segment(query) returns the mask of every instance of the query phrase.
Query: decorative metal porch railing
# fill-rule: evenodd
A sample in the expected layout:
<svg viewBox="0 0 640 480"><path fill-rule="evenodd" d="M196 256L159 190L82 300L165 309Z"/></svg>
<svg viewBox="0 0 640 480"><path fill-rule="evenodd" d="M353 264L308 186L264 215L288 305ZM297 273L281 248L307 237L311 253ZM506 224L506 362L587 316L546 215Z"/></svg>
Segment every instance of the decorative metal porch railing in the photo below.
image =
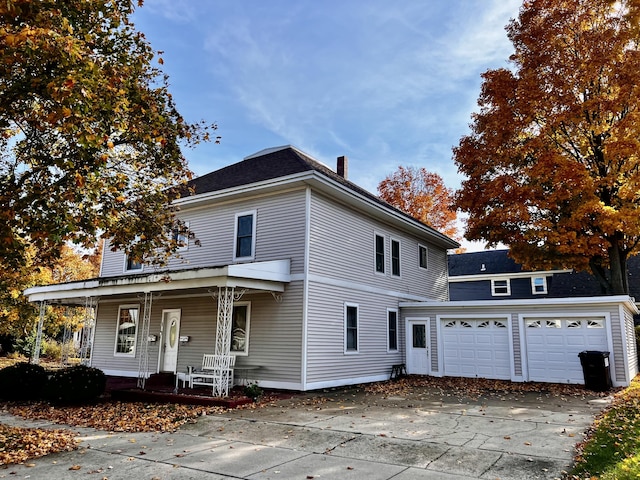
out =
<svg viewBox="0 0 640 480"><path fill-rule="evenodd" d="M79 351L79 355L80 363L84 365L89 365L91 361L91 353L93 344L95 329L95 317L98 298L94 297L85 297L84 315L83 326L81 332Z"/></svg>
<svg viewBox="0 0 640 480"><path fill-rule="evenodd" d="M31 363L35 364L39 364L40 353L43 333L43 325L46 312L47 302L45 301L39 301L39 318L33 352L32 356Z"/></svg>
<svg viewBox="0 0 640 480"><path fill-rule="evenodd" d="M139 361L139 365L137 385L140 389L145 389L146 380L149 375L149 337L151 312L153 297L153 293L149 292L144 292L144 305L142 323L140 335Z"/></svg>

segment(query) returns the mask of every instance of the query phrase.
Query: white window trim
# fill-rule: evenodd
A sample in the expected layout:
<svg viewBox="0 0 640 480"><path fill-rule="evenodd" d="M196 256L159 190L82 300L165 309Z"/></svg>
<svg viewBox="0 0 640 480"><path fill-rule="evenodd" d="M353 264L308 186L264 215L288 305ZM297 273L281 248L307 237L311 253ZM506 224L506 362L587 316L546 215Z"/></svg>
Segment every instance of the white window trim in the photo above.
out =
<svg viewBox="0 0 640 480"><path fill-rule="evenodd" d="M419 269L424 270L428 270L429 266L429 249L426 245L418 243L418 265ZM426 266L424 267L420 265L421 256L420 252L421 248L424 248L426 252Z"/></svg>
<svg viewBox="0 0 640 480"><path fill-rule="evenodd" d="M497 278L491 280L491 292L492 296L510 296L511 294L510 283L510 279L506 278ZM495 290L496 286L495 283L498 282L502 282L502 281L506 282L506 287L507 289L506 293L497 293Z"/></svg>
<svg viewBox="0 0 640 480"><path fill-rule="evenodd" d="M359 321L360 311L359 304L345 302L343 311L344 323L344 353L348 355L358 354L360 349L360 332ZM347 324L348 326L347 317L347 311L348 307L356 308L356 350L348 350L347 347Z"/></svg>
<svg viewBox="0 0 640 480"><path fill-rule="evenodd" d="M387 347L387 353L397 353L399 349L399 314L398 309L387 308L386 323L387 343L386 341ZM389 333L389 313L394 312L396 315L396 329L395 327L396 335L396 348L394 349L390 348L389 343L390 338Z"/></svg>
<svg viewBox="0 0 640 480"><path fill-rule="evenodd" d="M253 261L255 258L256 234L257 216L257 210L251 210L249 211L239 212L235 214L234 223L233 250L233 261ZM252 231L251 254L250 256L240 257L236 256L237 250L238 228L238 221L239 217L247 216L252 214Z"/></svg>
<svg viewBox="0 0 640 480"><path fill-rule="evenodd" d="M246 306L247 308L246 328L245 335L245 347L243 351L238 351L230 350L230 355L241 356L248 356L249 354L250 333L251 315L251 301L246 301L244 302L234 302L233 307L242 306ZM231 341L233 338L233 332L231 332ZM230 325L233 326L233 323Z"/></svg>
<svg viewBox="0 0 640 480"><path fill-rule="evenodd" d="M535 277L531 277L531 282L532 294L535 295L539 295L546 294L548 293L547 286L547 277L545 276L537 276ZM540 278L543 282L543 290L541 291L536 291L536 287L535 280Z"/></svg>
<svg viewBox="0 0 640 480"><path fill-rule="evenodd" d="M139 304L125 304L123 305L119 305L118 312L116 320L116 327L114 347L114 357L135 357L137 348L137 339L139 332L141 309ZM134 341L133 348L131 353L125 353L117 352L118 340L118 332L120 324L120 315L122 309L132 309L134 308L138 310L138 316L136 325L136 329Z"/></svg>
<svg viewBox="0 0 640 480"><path fill-rule="evenodd" d="M377 275L386 276L387 270L387 254L386 250L387 246L387 240L385 235L379 232L374 232L374 273ZM383 250L382 248L383 260L382 265L383 271L378 271L377 266L377 241L378 237L381 237L383 241Z"/></svg>
<svg viewBox="0 0 640 480"><path fill-rule="evenodd" d="M395 278L402 278L402 241L398 238L390 237L390 275ZM395 275L393 272L393 243L397 241L398 247L398 258L399 274Z"/></svg>
<svg viewBox="0 0 640 480"><path fill-rule="evenodd" d="M144 269L144 265L145 264L141 263L139 268L133 269L129 269L127 268L129 255L125 253L124 258L123 272L126 273L138 272L142 272Z"/></svg>

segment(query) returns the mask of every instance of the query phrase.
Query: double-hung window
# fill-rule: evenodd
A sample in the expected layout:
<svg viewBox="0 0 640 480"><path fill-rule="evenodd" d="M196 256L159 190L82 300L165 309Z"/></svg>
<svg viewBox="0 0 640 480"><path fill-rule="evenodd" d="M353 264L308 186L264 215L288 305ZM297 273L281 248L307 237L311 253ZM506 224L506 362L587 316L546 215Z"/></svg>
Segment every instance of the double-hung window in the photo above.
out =
<svg viewBox="0 0 640 480"><path fill-rule="evenodd" d="M359 339L358 330L359 326L358 313L358 305L354 304L345 304L344 317L345 315L345 353L357 353L359 348Z"/></svg>
<svg viewBox="0 0 640 480"><path fill-rule="evenodd" d="M236 214L235 228L234 235L235 240L234 253L234 260L253 260L255 255L255 241L256 219L256 212L254 211Z"/></svg>
<svg viewBox="0 0 640 480"><path fill-rule="evenodd" d="M394 276L400 276L400 241L391 238L391 274Z"/></svg>
<svg viewBox="0 0 640 480"><path fill-rule="evenodd" d="M139 321L139 305L121 305L118 311L118 315L114 355L119 356L135 356L135 352L137 337L137 332Z"/></svg>
<svg viewBox="0 0 640 480"><path fill-rule="evenodd" d="M376 234L375 237L375 271L379 273L385 273L385 241L384 236Z"/></svg>
<svg viewBox="0 0 640 480"><path fill-rule="evenodd" d="M428 267L428 251L427 247L422 245L418 245L419 259L419 267L423 269L427 269Z"/></svg>
<svg viewBox="0 0 640 480"><path fill-rule="evenodd" d="M248 355L249 344L250 318L250 303L237 303L233 305L232 320L232 328L230 353L237 355Z"/></svg>
<svg viewBox="0 0 640 480"><path fill-rule="evenodd" d="M387 334L388 342L387 344L389 352L394 352L398 350L398 310L388 309L387 312Z"/></svg>
<svg viewBox="0 0 640 480"><path fill-rule="evenodd" d="M189 223L187 222L182 223L183 228L180 226L175 226L172 231L172 240L178 244L178 250L181 251L188 250L189 242L189 237L184 232L185 227L187 230L189 227Z"/></svg>
<svg viewBox="0 0 640 480"><path fill-rule="evenodd" d="M532 277L531 280L532 290L532 294L547 294L547 286L546 277L542 276L543 277Z"/></svg>
<svg viewBox="0 0 640 480"><path fill-rule="evenodd" d="M125 259L125 272L138 272L143 270L143 264L135 259L129 255L127 255Z"/></svg>
<svg viewBox="0 0 640 480"><path fill-rule="evenodd" d="M492 296L510 296L510 283L509 279L491 279Z"/></svg>

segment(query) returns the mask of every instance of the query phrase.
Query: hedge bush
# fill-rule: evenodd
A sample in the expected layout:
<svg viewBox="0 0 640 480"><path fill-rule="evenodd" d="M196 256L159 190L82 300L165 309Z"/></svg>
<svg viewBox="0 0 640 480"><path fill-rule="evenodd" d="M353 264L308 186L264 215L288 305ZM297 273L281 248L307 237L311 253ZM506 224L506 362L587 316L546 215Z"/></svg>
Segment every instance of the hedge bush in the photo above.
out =
<svg viewBox="0 0 640 480"><path fill-rule="evenodd" d="M44 391L45 398L52 403L59 404L68 404L89 403L95 401L104 393L106 385L106 375L99 369L82 365L78 365L53 372L50 376Z"/></svg>
<svg viewBox="0 0 640 480"><path fill-rule="evenodd" d="M47 372L42 366L23 362L21 362L4 368L0 370L0 398L7 400L36 400L41 398L43 390L47 383Z"/></svg>

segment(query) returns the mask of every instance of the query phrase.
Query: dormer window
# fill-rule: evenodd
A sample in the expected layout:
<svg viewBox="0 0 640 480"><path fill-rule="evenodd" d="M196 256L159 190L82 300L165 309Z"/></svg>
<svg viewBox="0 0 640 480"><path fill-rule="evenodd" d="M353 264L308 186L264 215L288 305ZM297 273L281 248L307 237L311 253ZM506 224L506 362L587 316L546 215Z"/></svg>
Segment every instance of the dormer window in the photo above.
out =
<svg viewBox="0 0 640 480"><path fill-rule="evenodd" d="M543 277L532 277L531 280L532 290L532 294L547 294L547 286L546 277L542 276Z"/></svg>
<svg viewBox="0 0 640 480"><path fill-rule="evenodd" d="M496 280L491 280L492 296L510 296L510 283L509 279L494 279Z"/></svg>

